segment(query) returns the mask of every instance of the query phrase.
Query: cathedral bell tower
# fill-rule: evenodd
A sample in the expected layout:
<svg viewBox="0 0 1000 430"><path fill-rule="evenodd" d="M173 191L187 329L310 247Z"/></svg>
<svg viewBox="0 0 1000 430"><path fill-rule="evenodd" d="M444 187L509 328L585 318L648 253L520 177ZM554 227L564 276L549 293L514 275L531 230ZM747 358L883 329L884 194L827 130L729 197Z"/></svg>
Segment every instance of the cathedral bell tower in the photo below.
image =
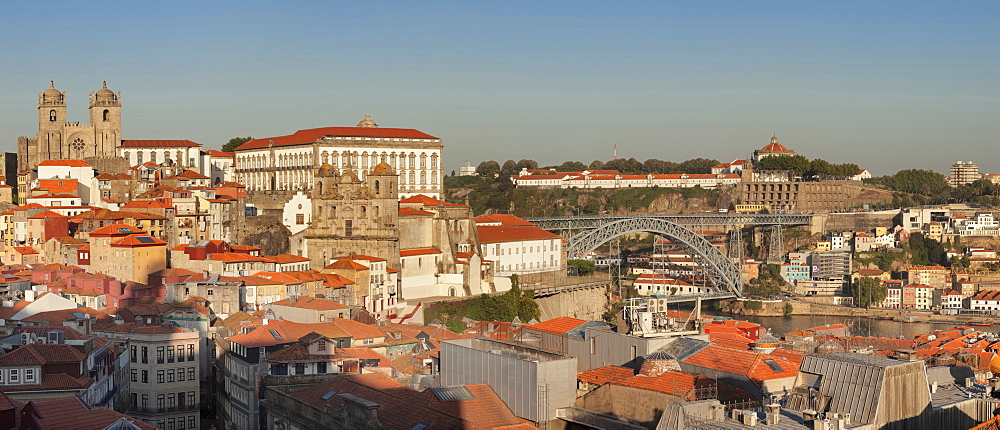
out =
<svg viewBox="0 0 1000 430"><path fill-rule="evenodd" d="M43 135L58 142L59 136L66 122L66 108L65 93L54 88L54 81L50 81L50 88L39 93L39 104L38 108L39 118L39 138Z"/></svg>
<svg viewBox="0 0 1000 430"><path fill-rule="evenodd" d="M94 140L95 152L86 154L90 156L103 157L117 157L116 151L121 141L121 111L120 92L116 93L108 89L106 81L104 81L101 90L91 94L89 111L90 115L90 123L94 129Z"/></svg>

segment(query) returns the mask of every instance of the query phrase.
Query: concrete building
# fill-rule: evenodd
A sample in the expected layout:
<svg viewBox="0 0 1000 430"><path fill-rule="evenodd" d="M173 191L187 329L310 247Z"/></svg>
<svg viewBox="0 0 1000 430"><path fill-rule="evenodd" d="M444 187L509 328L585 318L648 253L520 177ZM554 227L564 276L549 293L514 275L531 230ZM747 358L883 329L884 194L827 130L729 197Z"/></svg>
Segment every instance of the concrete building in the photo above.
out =
<svg viewBox="0 0 1000 430"><path fill-rule="evenodd" d="M118 321L114 324L94 329L95 334L122 344L129 350L129 385L130 393L128 413L162 429L178 428L197 429L200 424L201 395L200 382L202 377L199 360L201 356L201 337L197 331L188 330L168 324L164 325L140 326L130 322Z"/></svg>
<svg viewBox="0 0 1000 430"><path fill-rule="evenodd" d="M971 183L982 178L977 165L972 161L957 161L950 167L950 173L949 184L952 186L957 186Z"/></svg>
<svg viewBox="0 0 1000 430"><path fill-rule="evenodd" d="M316 184L314 167L329 164L337 175L350 170L358 170L361 180L366 180L365 175L378 164L387 163L398 177L399 193L402 197L423 194L437 198L441 197L443 180L442 146L441 139L413 129L381 128L368 115L355 127L330 127L302 130L290 135L251 140L236 149L235 170L237 181L246 185L251 190L312 190Z"/></svg>
<svg viewBox="0 0 1000 430"><path fill-rule="evenodd" d="M514 414L529 421L544 422L557 418L556 409L573 406L576 396L576 359L568 355L513 343L480 337L473 339L461 339L442 342L440 355L441 367L441 383L444 387L487 383L509 407Z"/></svg>

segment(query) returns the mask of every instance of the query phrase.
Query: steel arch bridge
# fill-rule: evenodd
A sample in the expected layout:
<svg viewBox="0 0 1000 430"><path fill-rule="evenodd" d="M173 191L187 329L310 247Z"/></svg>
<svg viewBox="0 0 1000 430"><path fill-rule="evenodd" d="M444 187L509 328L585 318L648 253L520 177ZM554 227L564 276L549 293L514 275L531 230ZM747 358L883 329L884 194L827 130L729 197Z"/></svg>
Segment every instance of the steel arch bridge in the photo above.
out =
<svg viewBox="0 0 1000 430"><path fill-rule="evenodd" d="M644 232L657 234L668 238L687 252L701 268L712 284L722 292L740 296L742 292L741 271L739 267L710 242L700 235L680 224L662 218L646 217L628 217L620 219L612 220L597 227L582 232L569 239L567 249L570 258L581 258L615 237L631 233Z"/></svg>

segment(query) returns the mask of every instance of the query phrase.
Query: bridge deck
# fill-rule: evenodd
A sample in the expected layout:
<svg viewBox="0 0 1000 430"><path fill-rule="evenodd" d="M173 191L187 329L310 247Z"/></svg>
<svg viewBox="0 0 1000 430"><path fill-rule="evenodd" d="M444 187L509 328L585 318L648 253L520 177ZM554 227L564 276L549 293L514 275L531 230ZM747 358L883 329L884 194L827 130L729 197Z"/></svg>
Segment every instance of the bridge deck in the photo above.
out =
<svg viewBox="0 0 1000 430"><path fill-rule="evenodd" d="M722 226L745 225L781 225L785 226L802 225L808 225L811 221L813 215L797 214L675 214L671 215L655 214L648 215L592 215L565 217L554 217L528 218L527 220L546 230L595 228L607 223L624 219L649 218L662 219L688 226Z"/></svg>

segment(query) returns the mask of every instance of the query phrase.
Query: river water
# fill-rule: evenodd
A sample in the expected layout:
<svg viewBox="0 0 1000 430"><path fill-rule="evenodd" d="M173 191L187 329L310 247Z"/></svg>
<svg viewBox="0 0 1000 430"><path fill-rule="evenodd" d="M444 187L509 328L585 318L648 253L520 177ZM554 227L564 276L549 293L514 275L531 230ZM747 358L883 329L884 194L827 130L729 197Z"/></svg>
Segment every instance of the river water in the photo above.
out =
<svg viewBox="0 0 1000 430"><path fill-rule="evenodd" d="M828 324L846 324L850 326L852 335L861 336L890 337L903 337L910 339L917 335L929 333L936 330L947 329L959 325L959 323L935 322L906 323L887 320L880 320L857 317L809 315L798 315L787 317L731 316L736 319L750 321L772 330L772 334L780 338L786 333L796 329L807 329ZM979 330L995 332L1000 328L999 324L992 327L973 327Z"/></svg>

